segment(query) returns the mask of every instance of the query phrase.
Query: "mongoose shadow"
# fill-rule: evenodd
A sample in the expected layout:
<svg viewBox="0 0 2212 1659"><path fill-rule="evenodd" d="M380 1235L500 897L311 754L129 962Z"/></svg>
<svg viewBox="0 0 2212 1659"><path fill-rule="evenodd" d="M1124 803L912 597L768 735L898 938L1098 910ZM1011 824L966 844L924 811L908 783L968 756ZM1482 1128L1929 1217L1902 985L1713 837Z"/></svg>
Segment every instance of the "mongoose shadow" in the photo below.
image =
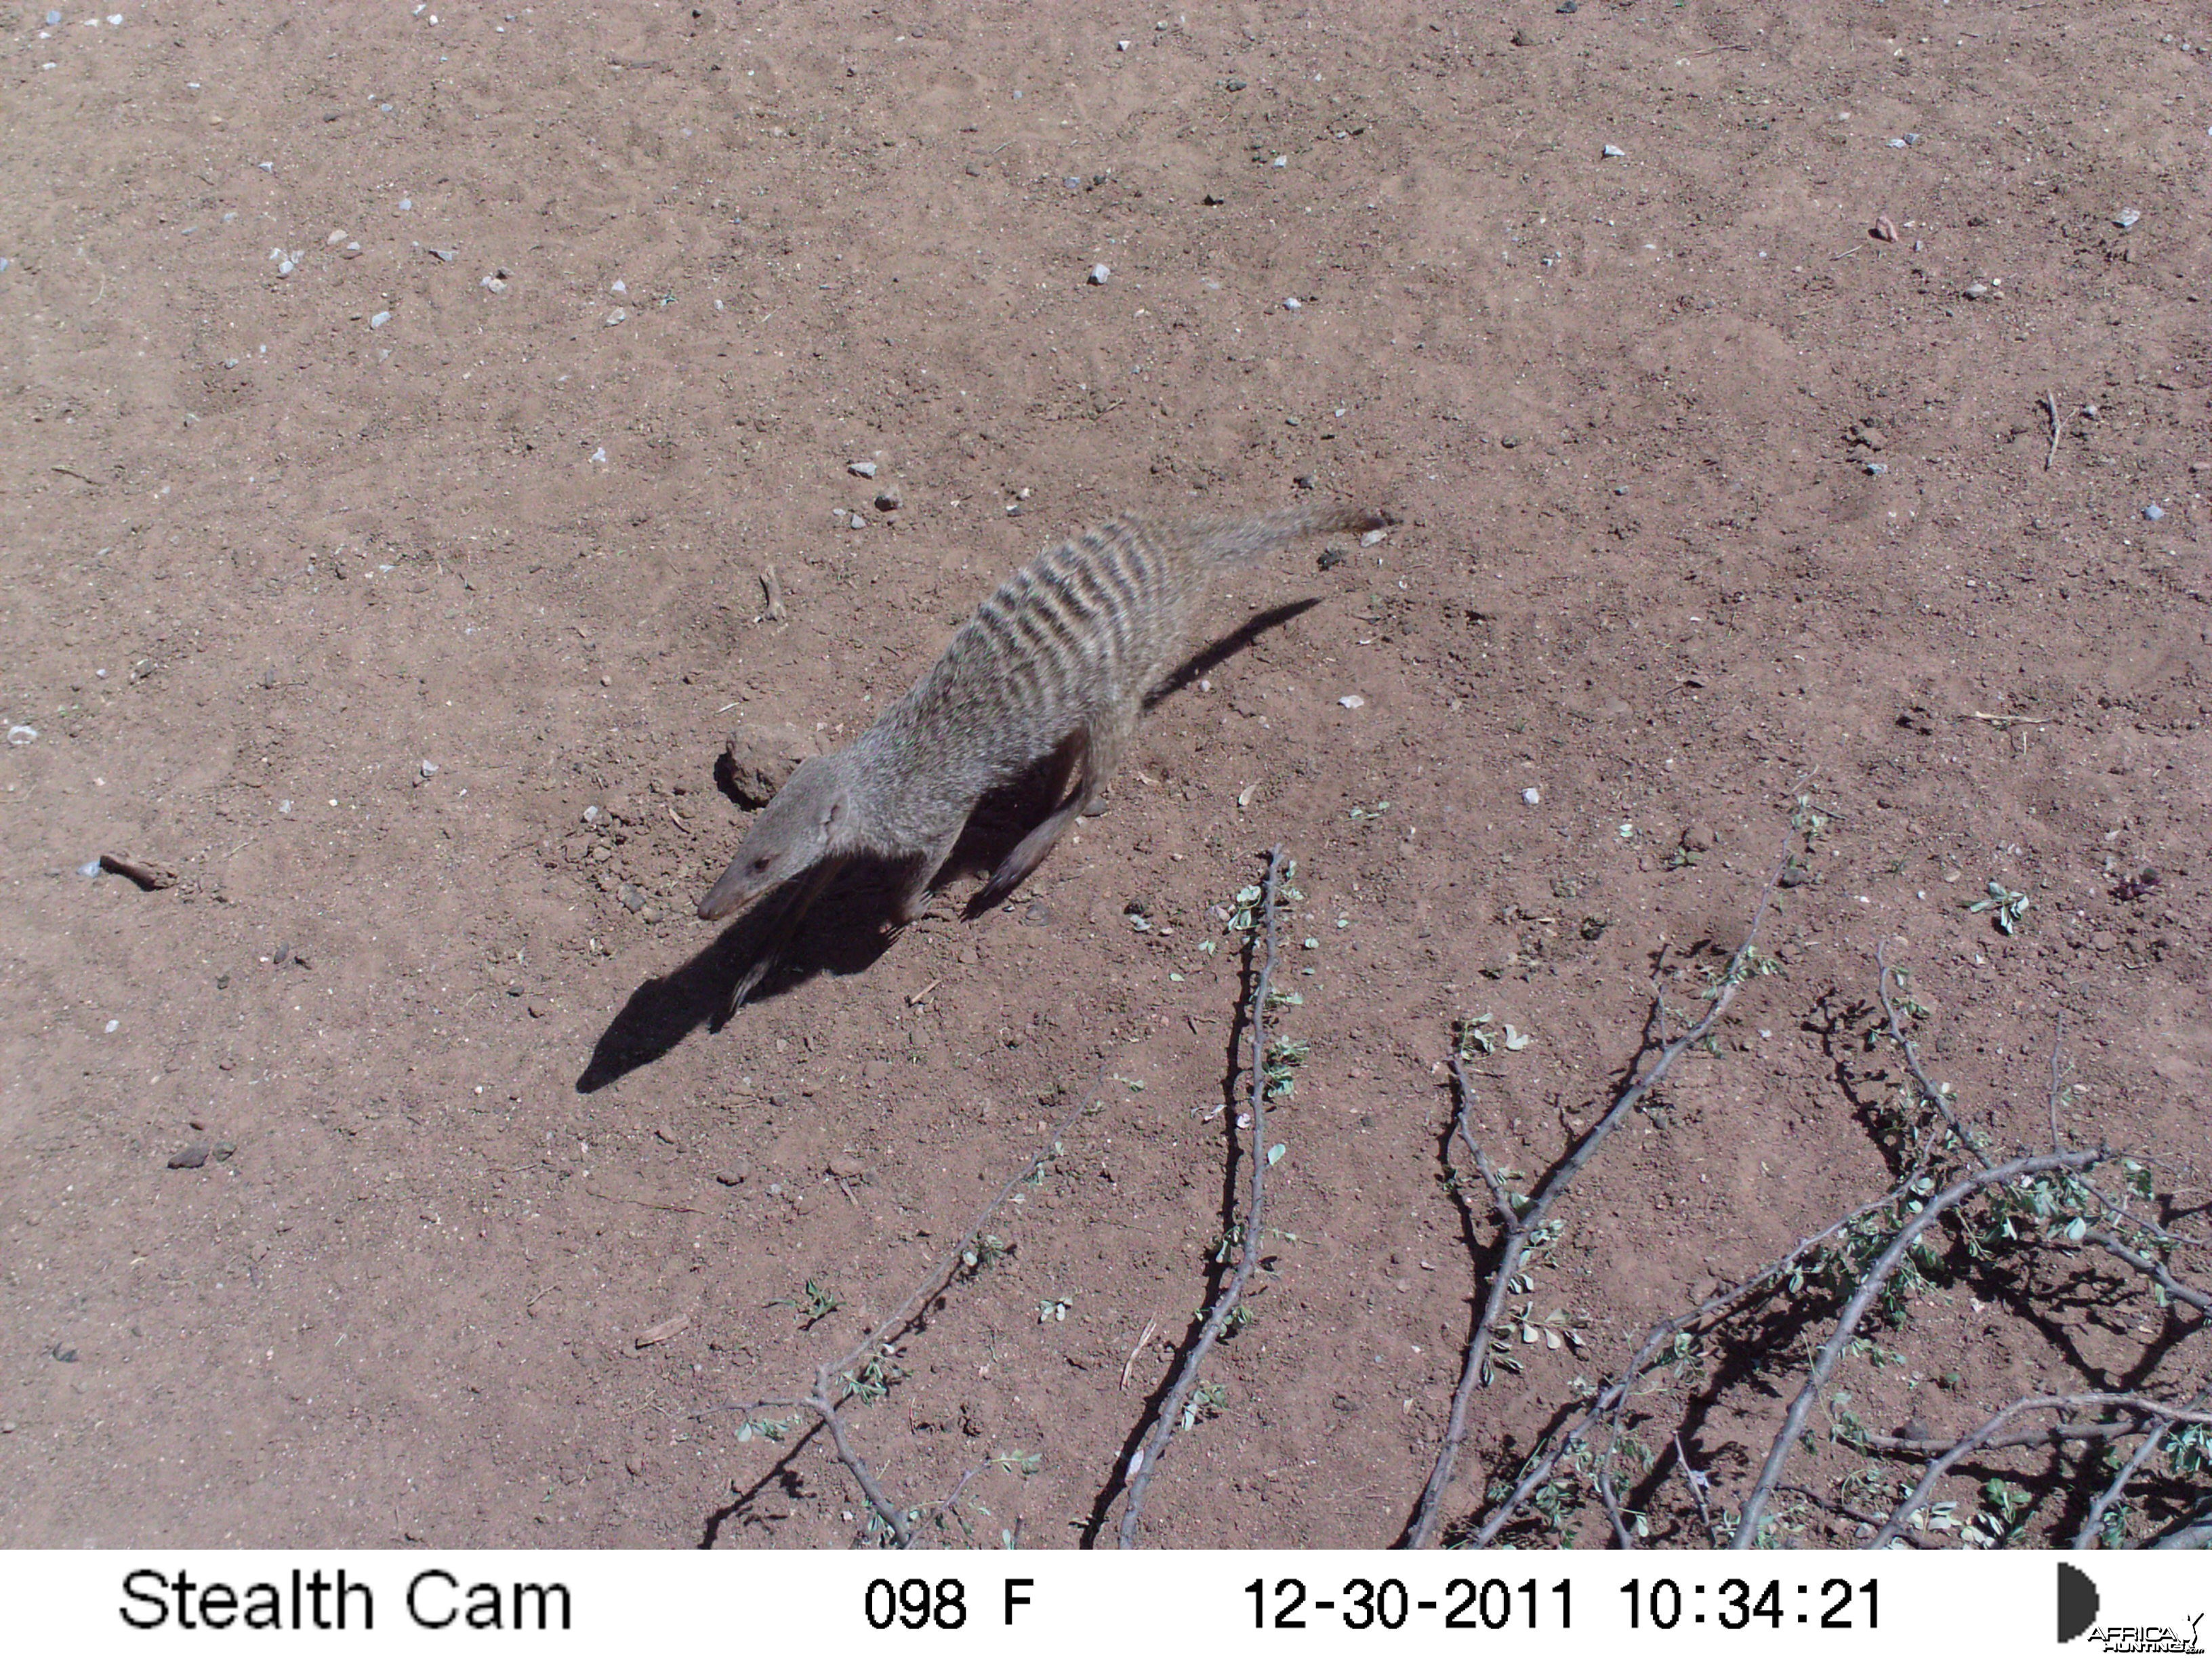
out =
<svg viewBox="0 0 2212 1659"><path fill-rule="evenodd" d="M763 898L702 950L670 973L643 981L606 1027L575 1085L578 1092L592 1093L665 1056L698 1028L718 1030L738 1012L736 989L761 969L757 988L748 987L745 1002L781 995L823 970L840 975L864 971L884 953L895 936L889 927L897 892L910 867L895 861L856 856L837 869L807 913L805 928L778 961L775 959L785 912L804 892L811 878L803 875ZM1046 760L1010 785L988 792L980 799L947 866L947 876L990 871L1054 810L1054 767ZM1145 700L1147 713L1261 637L1320 604L1316 596L1261 611L1177 667ZM987 888L963 912L969 921L996 906L981 902ZM732 789L725 768L718 764L717 781L726 793Z"/></svg>
<svg viewBox="0 0 2212 1659"><path fill-rule="evenodd" d="M735 1013L736 988L763 968L753 999L775 995L822 970L842 975L862 971L879 957L890 942L883 927L902 870L889 861L855 857L840 868L811 903L805 930L780 957L776 952L785 913L811 879L804 877L769 895L693 957L665 975L648 978L635 988L599 1037L575 1086L579 1093L592 1093L663 1057L701 1026L717 1030Z"/></svg>

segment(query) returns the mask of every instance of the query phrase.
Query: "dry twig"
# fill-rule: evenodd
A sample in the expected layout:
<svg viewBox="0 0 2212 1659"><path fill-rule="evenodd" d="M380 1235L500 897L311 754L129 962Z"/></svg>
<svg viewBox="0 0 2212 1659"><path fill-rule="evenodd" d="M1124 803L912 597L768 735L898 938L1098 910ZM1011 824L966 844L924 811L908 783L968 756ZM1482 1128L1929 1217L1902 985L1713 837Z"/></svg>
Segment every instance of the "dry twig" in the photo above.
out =
<svg viewBox="0 0 2212 1659"><path fill-rule="evenodd" d="M1278 894L1284 866L1280 844L1272 849L1262 892L1262 938L1261 959L1249 1006L1250 1055L1248 1097L1251 1139L1249 1194L1239 1258L1232 1275L1211 1309L1199 1338L1188 1354L1160 1407L1153 1429L1131 1456L1127 1502L1118 1531L1118 1547L1126 1550L1135 1546L1147 1488L1197 1382L1200 1367L1226 1326L1260 1259L1266 1161L1266 1012L1277 951L1276 918Z"/></svg>
<svg viewBox="0 0 2212 1659"><path fill-rule="evenodd" d="M1912 1516L1925 1504L1936 1482L1958 1462L1977 1450L1992 1449L1997 1432L2019 1414L2031 1411L2125 1410L2165 1420L2209 1420L2190 1410L2132 1394L2093 1394L2033 1396L2010 1402L1966 1436L1954 1443L1931 1462L1910 1494L1892 1511L1864 1547L1873 1550L1884 1547L1910 1525ZM2092 1516L2091 1531L2102 1513L2101 1504ZM2137 1432L2141 1425L2118 1428L2119 1433ZM2074 1547L2085 1547L2083 1538L2076 1537Z"/></svg>
<svg viewBox="0 0 2212 1659"><path fill-rule="evenodd" d="M1862 1319L1920 1235L1949 1210L1987 1188L2027 1176L2087 1169L2109 1156L2096 1150L2021 1157L1966 1176L1928 1199L1921 1210L1899 1231L1858 1285L1816 1359L1772 1442L1758 1480L1744 1505L1730 1547L1748 1549L1757 1539L1759 1520L1812 1407L1833 1367L1848 1347Z"/></svg>
<svg viewBox="0 0 2212 1659"><path fill-rule="evenodd" d="M1498 1212L1502 1233L1486 1301L1468 1344L1444 1436L1403 1542L1408 1548L1431 1546L1438 1528L1442 1498L1453 1479L1467 1433L1467 1415L1508 1290L1526 1255L1529 1237L1543 1224L1552 1207L1612 1132L1665 1077L1681 1053L1704 1039L1727 1012L1747 971L1759 933L1789 861L1785 855L1766 882L1745 942L1731 959L1705 1015L1688 1030L1663 1047L1648 1073L1620 1091L1610 1109L1582 1138L1522 1207L1504 1188L1468 1128L1472 1097L1459 1055L1454 1053L1453 1074L1457 1110L1455 1134L1470 1148Z"/></svg>
<svg viewBox="0 0 2212 1659"><path fill-rule="evenodd" d="M861 1489L869 1507L902 1549L913 1542L912 1523L906 1508L889 1498L867 1462L854 1449L838 1407L854 1393L853 1373L872 1357L887 1355L957 1275L988 1225L1018 1188L1059 1154L1061 1136L1094 1101L1108 1069L1105 1065L1066 1110L1036 1153L985 1206L959 1239L943 1255L918 1286L858 1345L841 1358L817 1365L811 1390L801 1395L760 1400L713 1408L715 1413L736 1411L748 1417L763 1411L811 1410L830 1431L836 1455Z"/></svg>

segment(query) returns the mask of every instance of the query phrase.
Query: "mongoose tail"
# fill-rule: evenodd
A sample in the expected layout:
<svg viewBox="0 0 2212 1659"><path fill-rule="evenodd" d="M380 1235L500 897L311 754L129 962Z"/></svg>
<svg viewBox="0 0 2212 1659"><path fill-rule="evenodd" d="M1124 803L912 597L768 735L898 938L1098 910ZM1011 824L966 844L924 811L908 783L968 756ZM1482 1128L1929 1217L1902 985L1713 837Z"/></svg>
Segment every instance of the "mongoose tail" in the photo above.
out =
<svg viewBox="0 0 2212 1659"><path fill-rule="evenodd" d="M1289 508L1256 517L1201 521L1190 526L1191 546L1213 565L1232 567L1246 565L1307 535L1346 532L1359 533L1399 523L1398 516L1386 509L1358 507L1338 502Z"/></svg>

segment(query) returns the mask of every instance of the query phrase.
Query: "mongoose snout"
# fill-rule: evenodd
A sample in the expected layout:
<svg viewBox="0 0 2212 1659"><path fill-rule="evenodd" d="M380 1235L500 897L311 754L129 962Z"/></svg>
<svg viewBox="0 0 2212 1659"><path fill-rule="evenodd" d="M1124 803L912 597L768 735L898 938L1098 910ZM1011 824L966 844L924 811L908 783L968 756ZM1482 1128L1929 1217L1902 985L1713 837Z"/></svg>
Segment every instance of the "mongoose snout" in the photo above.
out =
<svg viewBox="0 0 2212 1659"><path fill-rule="evenodd" d="M937 664L846 750L804 762L754 821L729 868L700 902L699 916L717 921L795 881L773 943L787 939L829 878L849 859L867 854L912 868L894 920L910 922L947 860L980 798L1048 763L1054 810L1000 862L976 902L994 904L1034 871L1076 817L1091 812L1152 689L1175 665L1187 641L1194 607L1216 571L1247 563L1306 534L1373 530L1396 520L1385 511L1324 504L1255 517L1157 527L1122 518L1048 550L1008 578L960 629ZM733 1006L750 994L775 953L767 951L734 991Z"/></svg>

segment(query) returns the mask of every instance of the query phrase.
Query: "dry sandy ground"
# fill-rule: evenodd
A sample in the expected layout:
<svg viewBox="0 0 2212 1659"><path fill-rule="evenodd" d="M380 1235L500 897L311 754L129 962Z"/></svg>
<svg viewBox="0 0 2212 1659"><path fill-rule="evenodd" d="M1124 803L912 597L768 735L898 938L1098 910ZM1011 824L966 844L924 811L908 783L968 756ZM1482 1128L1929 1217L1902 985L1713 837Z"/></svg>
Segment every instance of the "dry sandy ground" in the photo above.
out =
<svg viewBox="0 0 2212 1659"><path fill-rule="evenodd" d="M1231 1205L1240 955L1216 913L1280 842L1299 865L1283 1025L1309 1052L1274 1115L1270 1229L1251 1324L1210 1362L1219 1409L1174 1445L1146 1510L1154 1542L1366 1546L1397 1536L1435 1453L1491 1229L1444 1185L1452 1021L1485 1012L1535 1038L1481 1063L1474 1127L1524 1183L1555 1161L1637 1054L1654 983L1687 1009L1785 847L1808 866L1769 926L1779 964L1581 1178L1528 1307L1587 1345L1534 1343L1476 1405L1457 1517L1656 1320L1889 1184L1877 1108L1900 1073L1868 1031L1878 945L1913 970L1931 1062L2003 1148L2049 1142L2048 1059L2063 1016L2064 1136L2148 1152L2172 1225L2206 1232L2209 890L2211 46L2162 5L1527 3L1462 8L705 5L137 5L47 27L38 0L1 15L5 457L0 477L0 1539L9 1544L807 1545L851 1540L857 1494L817 1437L740 1441L725 1404L783 1389L908 1291L1076 1091L1104 1103L992 1227L1013 1253L950 1296L854 1428L893 1490L920 1504L952 1491L977 1540L1059 1547L1110 1535L1121 1468L1207 1292ZM743 830L714 765L733 728L789 722L835 745L911 683L993 580L1046 544L1115 513L1268 509L1313 492L1387 499L1404 525L1327 567L1304 547L1218 596L1208 664L1151 715L1098 817L1004 908L963 919L964 877L919 927L886 940L858 894L735 1020L708 1029L744 945L690 917ZM1870 1425L1957 1432L2026 1391L2198 1385L2204 1344L2103 1257L2055 1255L2027 1276L1948 1274L1834 1379ZM1677 1381L1719 1504L1738 1503L1801 1370L1785 1352L1768 1373ZM2071 1525L2091 1463L2040 1452L1963 1468L1948 1497L2008 1470L2038 1497L2032 1536ZM1666 1468L1633 1494L1663 1542L1701 1536ZM1826 1440L1793 1476L1830 1496L1867 1461ZM1965 907L1994 879L2033 899L2014 936ZM166 890L80 872L105 851L173 866ZM2154 1478L2129 1527L2163 1525L2187 1492ZM1793 1537L1847 1540L1848 1523L1793 1500ZM809 1281L841 1305L802 1330Z"/></svg>

